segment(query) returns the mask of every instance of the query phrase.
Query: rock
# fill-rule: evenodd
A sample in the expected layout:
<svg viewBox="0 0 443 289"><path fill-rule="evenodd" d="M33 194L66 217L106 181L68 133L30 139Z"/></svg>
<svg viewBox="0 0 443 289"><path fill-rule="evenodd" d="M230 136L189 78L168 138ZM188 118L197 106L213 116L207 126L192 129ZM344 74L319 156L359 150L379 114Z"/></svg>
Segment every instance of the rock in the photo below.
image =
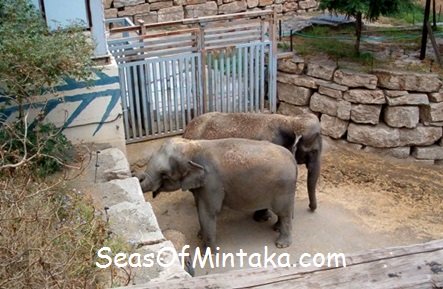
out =
<svg viewBox="0 0 443 289"><path fill-rule="evenodd" d="M216 2L212 1L203 4L189 5L185 6L185 16L186 18L195 17L201 17L206 16L217 15L217 6Z"/></svg>
<svg viewBox="0 0 443 289"><path fill-rule="evenodd" d="M336 90L343 92L344 92L350 89L346 86L340 85L333 82L327 81L320 79L315 79L317 85Z"/></svg>
<svg viewBox="0 0 443 289"><path fill-rule="evenodd" d="M409 94L408 93L408 91L404 91L403 89L403 91L393 90L384 90L385 95L389 97L397 97L405 95Z"/></svg>
<svg viewBox="0 0 443 289"><path fill-rule="evenodd" d="M433 74L425 73L427 74L404 72L399 72L384 70L376 70L373 72L378 78L379 84L378 82L379 87L395 90L403 90L421 92L436 92L441 88L442 83L437 74Z"/></svg>
<svg viewBox="0 0 443 289"><path fill-rule="evenodd" d="M105 19L116 18L118 17L118 10L115 8L111 8L109 9L105 9L104 12Z"/></svg>
<svg viewBox="0 0 443 289"><path fill-rule="evenodd" d="M280 82L291 84L298 86L302 86L308 88L316 89L319 87L318 86L314 78L308 77L310 76L291 74L283 73L279 72L277 75L277 80Z"/></svg>
<svg viewBox="0 0 443 289"><path fill-rule="evenodd" d="M410 129L402 128L404 129L399 129L400 133L400 146L424 146L431 145L437 142L442 136L442 127L430 127L418 126L414 129Z"/></svg>
<svg viewBox="0 0 443 289"><path fill-rule="evenodd" d="M322 95L318 93L314 93L311 97L310 102L310 109L313 111L318 112L325 113L331 116L335 116L337 115L338 103L336 100L327 96Z"/></svg>
<svg viewBox="0 0 443 289"><path fill-rule="evenodd" d="M309 63L308 66L306 74L310 76L326 80L331 80L337 67L336 66L336 65L327 64L315 63Z"/></svg>
<svg viewBox="0 0 443 289"><path fill-rule="evenodd" d="M374 153L385 156L391 156L400 159L407 159L409 156L411 151L411 147L406 147L386 148L378 148L367 146L363 149L366 152Z"/></svg>
<svg viewBox="0 0 443 289"><path fill-rule="evenodd" d="M145 201L139 182L137 178L129 178L122 180L113 180L109 182L105 183L100 183L96 185L100 188L102 203L103 207L110 207L122 202L139 203L144 203Z"/></svg>
<svg viewBox="0 0 443 289"><path fill-rule="evenodd" d="M440 91L436 93L430 93L429 96L429 100L433 102L443 102L443 91Z"/></svg>
<svg viewBox="0 0 443 289"><path fill-rule="evenodd" d="M260 1L256 0L246 0L247 6L249 8L254 8L258 6L258 2ZM280 62L278 62L278 66L280 66ZM287 72L289 72L288 70Z"/></svg>
<svg viewBox="0 0 443 289"><path fill-rule="evenodd" d="M153 11L161 10L169 8L173 8L170 13L174 12L176 8L182 8L180 7L172 7L173 5L173 1L164 1L160 2L157 2L149 4L150 10ZM168 10L166 10L162 12L162 20L161 21L159 17L159 22L168 21L163 19L167 19L169 15L165 13L168 13ZM170 16L173 17L174 15ZM159 13L158 16L160 15Z"/></svg>
<svg viewBox="0 0 443 289"><path fill-rule="evenodd" d="M124 7L124 10L120 11L117 12L118 16L120 17L133 16L133 15L145 12L149 12L150 6L154 4L149 4L145 3L147 4L143 4L135 6L128 6ZM172 6L172 1L169 2L170 4L168 5ZM167 3L169 3L168 2L164 2Z"/></svg>
<svg viewBox="0 0 443 289"><path fill-rule="evenodd" d="M186 0L186 5L196 5L206 3L206 0Z"/></svg>
<svg viewBox="0 0 443 289"><path fill-rule="evenodd" d="M425 147L414 147L412 153L413 156L418 159L437 160L443 160L443 147L435 145L431 146Z"/></svg>
<svg viewBox="0 0 443 289"><path fill-rule="evenodd" d="M166 230L162 232L165 238L170 241L174 246L177 251L181 251L183 247L187 244L186 236L181 232L175 230L169 229Z"/></svg>
<svg viewBox="0 0 443 289"><path fill-rule="evenodd" d="M340 100L339 102L338 100L337 113L337 117L343 120L349 120L351 117L351 112L352 106L350 102L342 100Z"/></svg>
<svg viewBox="0 0 443 289"><path fill-rule="evenodd" d="M145 202L139 203L122 202L110 207L108 211L109 219L109 224L111 232L128 240L129 242L137 244L144 243L160 242L165 240L158 225L157 220L150 204Z"/></svg>
<svg viewBox="0 0 443 289"><path fill-rule="evenodd" d="M118 8L132 6L145 3L145 0L114 0L113 5L114 3L114 8Z"/></svg>
<svg viewBox="0 0 443 289"><path fill-rule="evenodd" d="M263 7L272 5L274 1L272 0L259 0L259 4L258 5L259 7Z"/></svg>
<svg viewBox="0 0 443 289"><path fill-rule="evenodd" d="M389 126L399 128L403 127L410 128L415 128L419 121L419 108L414 106L399 106L391 107L387 106L384 111L384 120Z"/></svg>
<svg viewBox="0 0 443 289"><path fill-rule="evenodd" d="M112 7L113 1L114 0L104 0L103 3L104 9L108 9Z"/></svg>
<svg viewBox="0 0 443 289"><path fill-rule="evenodd" d="M342 99L343 97L343 92L339 90L337 90L323 86L320 86L318 92L321 94L329 96L336 99Z"/></svg>
<svg viewBox="0 0 443 289"><path fill-rule="evenodd" d="M317 7L317 1L315 0L306 0L304 1L299 1L298 4L300 9L306 10L308 9Z"/></svg>
<svg viewBox="0 0 443 289"><path fill-rule="evenodd" d="M181 20L184 18L184 11L182 7L180 6L176 6L174 7L166 8L158 10L158 22L174 21ZM162 3L164 2L160 2L158 3Z"/></svg>
<svg viewBox="0 0 443 289"><path fill-rule="evenodd" d="M306 113L312 113L312 111L306 106L296 106L282 102L281 104L280 102L277 112L280 114L292 116L300 115Z"/></svg>
<svg viewBox="0 0 443 289"><path fill-rule="evenodd" d="M381 110L381 105L370 105L358 104L356 105L352 105L351 114L351 120L357 123L372 124L378 124L379 122Z"/></svg>
<svg viewBox="0 0 443 289"><path fill-rule="evenodd" d="M439 166L443 166L443 160L435 160L434 164Z"/></svg>
<svg viewBox="0 0 443 289"><path fill-rule="evenodd" d="M288 103L301 106L305 105L309 105L309 101L312 94L313 93L311 89L278 82L277 85L278 99L287 103Z"/></svg>
<svg viewBox="0 0 443 289"><path fill-rule="evenodd" d="M367 125L358 125L353 123L349 123L348 129L347 140L351 142L363 144L368 146L377 147L396 147L400 146L400 131L397 129L391 128L382 123L378 124L377 126Z"/></svg>
<svg viewBox="0 0 443 289"><path fill-rule="evenodd" d="M383 104L386 102L384 94L382 90L376 90L356 89L352 89L346 92L345 92L343 97L344 99L353 103L364 104Z"/></svg>
<svg viewBox="0 0 443 289"><path fill-rule="evenodd" d="M407 94L397 97L387 97L387 102L389 106L412 105L424 105L429 104L428 98L426 94Z"/></svg>
<svg viewBox="0 0 443 289"><path fill-rule="evenodd" d="M334 81L339 84L342 85L350 87L365 87L369 89L376 89L377 85L377 78L375 75L360 73L344 70L339 69L335 71L334 76Z"/></svg>
<svg viewBox="0 0 443 289"><path fill-rule="evenodd" d="M284 13L296 11L298 9L298 5L297 2L290 2L286 1L283 5L283 11Z"/></svg>
<svg viewBox="0 0 443 289"><path fill-rule="evenodd" d="M97 156L98 158L98 166L97 171L98 179L104 181L108 181L114 179L128 178L132 176L130 169L129 164L123 152L118 149L114 148L110 148L101 151Z"/></svg>
<svg viewBox="0 0 443 289"><path fill-rule="evenodd" d="M146 24L151 23L157 23L158 21L158 16L157 12L153 11L152 12L142 13L144 14L139 14L135 16L136 22L138 19L142 19Z"/></svg>
<svg viewBox="0 0 443 289"><path fill-rule="evenodd" d="M441 103L430 103L429 105L421 106L420 111L420 117L423 121L428 122L439 122L443 121L443 102L439 102Z"/></svg>
<svg viewBox="0 0 443 289"><path fill-rule="evenodd" d="M246 2L243 0L239 1L237 1L219 6L219 14L226 14L239 12L246 11Z"/></svg>
<svg viewBox="0 0 443 289"><path fill-rule="evenodd" d="M305 66L304 60L299 57L295 56L289 59L282 59L278 61L278 68L277 66L278 71L280 71L293 74L302 74ZM252 0L255 1L259 1L257 0Z"/></svg>
<svg viewBox="0 0 443 289"><path fill-rule="evenodd" d="M270 6L267 7L269 7L273 10L278 14L281 14L283 11L283 5L281 4L274 4Z"/></svg>
<svg viewBox="0 0 443 289"><path fill-rule="evenodd" d="M349 122L340 119L335 117L332 117L326 114L322 114L320 123L321 125L321 133L323 134L331 137L337 139L341 138L346 132L348 125Z"/></svg>

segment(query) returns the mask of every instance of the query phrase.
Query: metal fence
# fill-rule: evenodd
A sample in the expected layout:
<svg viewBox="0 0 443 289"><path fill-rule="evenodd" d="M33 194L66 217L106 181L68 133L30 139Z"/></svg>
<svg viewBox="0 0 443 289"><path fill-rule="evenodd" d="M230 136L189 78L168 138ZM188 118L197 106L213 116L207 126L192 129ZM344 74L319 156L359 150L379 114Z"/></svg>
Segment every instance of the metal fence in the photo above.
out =
<svg viewBox="0 0 443 289"><path fill-rule="evenodd" d="M111 29L112 38L108 40L109 47L118 64L120 80L126 138L128 143L182 133L186 125L193 117L209 111L238 112L262 112L266 110L275 111L276 101L276 87L275 26L275 15L271 10L258 12L195 18L172 22ZM166 31L147 33L147 30L160 28L170 28ZM115 38L116 33L124 36Z"/></svg>

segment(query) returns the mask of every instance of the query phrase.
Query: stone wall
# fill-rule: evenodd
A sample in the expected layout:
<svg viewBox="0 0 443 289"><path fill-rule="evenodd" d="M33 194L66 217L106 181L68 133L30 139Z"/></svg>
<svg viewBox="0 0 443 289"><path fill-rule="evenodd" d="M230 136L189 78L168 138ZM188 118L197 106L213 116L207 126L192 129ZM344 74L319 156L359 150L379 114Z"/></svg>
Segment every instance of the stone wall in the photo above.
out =
<svg viewBox="0 0 443 289"><path fill-rule="evenodd" d="M129 17L134 21L141 19L148 23L152 23L177 20L188 18L241 12L268 9L276 9L277 14L292 15L296 13L302 13L315 10L318 5L318 0L216 0L212 1L208 0L104 0L105 18Z"/></svg>
<svg viewBox="0 0 443 289"><path fill-rule="evenodd" d="M427 163L443 164L443 142L442 138L443 120L443 93L442 82L438 75L406 72L395 72L384 70L375 70L370 74L340 69L333 63L305 63L301 58L294 58L278 60L278 95L279 103L278 112L287 115L294 115L304 112L313 112L319 116L321 123L322 134L335 139L342 139L356 147L369 151L391 155L398 158L408 158Z"/></svg>

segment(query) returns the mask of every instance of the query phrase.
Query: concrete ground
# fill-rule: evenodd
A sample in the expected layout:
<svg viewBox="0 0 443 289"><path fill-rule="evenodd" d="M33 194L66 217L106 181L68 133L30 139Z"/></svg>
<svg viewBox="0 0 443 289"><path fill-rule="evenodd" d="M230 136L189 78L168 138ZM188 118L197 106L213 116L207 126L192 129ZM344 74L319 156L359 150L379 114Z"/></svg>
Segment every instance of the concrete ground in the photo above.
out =
<svg viewBox="0 0 443 289"><path fill-rule="evenodd" d="M306 173L304 166L299 166L299 176L293 228L293 245L284 249L277 249L274 244L277 234L271 228L276 219L263 223L257 223L253 221L250 213L240 212L224 209L217 221L217 242L221 252L238 252L239 248L249 253L262 253L266 245L270 252L282 253L286 252L291 255L291 262L297 262L302 253L319 253L338 252L349 253L376 248L412 244L443 238L443 171L441 167L401 161L348 149L330 141L326 141L321 178L318 185L318 210L313 213L307 210ZM171 193L163 193L153 200L150 192L144 196L152 205L162 230L174 230L184 233L186 242L193 248L202 244L196 236L199 228L196 210L191 193L178 191ZM135 144L128 146L129 159L135 170L140 170L148 158L164 141L158 140L151 142ZM197 275L233 270L229 267L212 269L208 267L195 270ZM241 269L237 266L233 269Z"/></svg>

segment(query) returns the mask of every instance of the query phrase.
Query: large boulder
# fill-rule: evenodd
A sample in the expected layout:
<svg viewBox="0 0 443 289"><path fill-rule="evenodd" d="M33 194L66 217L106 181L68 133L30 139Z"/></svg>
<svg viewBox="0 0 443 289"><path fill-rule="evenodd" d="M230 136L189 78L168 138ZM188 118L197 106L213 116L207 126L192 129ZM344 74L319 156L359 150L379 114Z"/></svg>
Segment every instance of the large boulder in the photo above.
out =
<svg viewBox="0 0 443 289"><path fill-rule="evenodd" d="M114 0L113 4L114 6L114 8L119 8L128 6L132 6L145 3L145 0ZM109 6L110 8L110 5Z"/></svg>
<svg viewBox="0 0 443 289"><path fill-rule="evenodd" d="M195 17L202 17L206 16L217 15L217 9L218 7L216 2L214 1L210 1L205 3L200 4L190 5L185 6L185 16L186 18Z"/></svg>
<svg viewBox="0 0 443 289"><path fill-rule="evenodd" d="M355 104L357 105L352 105L351 114L351 120L357 123L370 124L377 124L379 123L380 115L382 107L381 105L373 105L359 104Z"/></svg>
<svg viewBox="0 0 443 289"><path fill-rule="evenodd" d="M331 64L313 63L309 63L308 66L306 74L310 76L326 80L331 80L336 69L337 68L335 64Z"/></svg>
<svg viewBox="0 0 443 289"><path fill-rule="evenodd" d="M331 116L336 116L337 114L338 105L338 101L330 97L322 95L318 93L314 93L311 97L310 102L310 109L313 111L327 114Z"/></svg>
<svg viewBox="0 0 443 289"><path fill-rule="evenodd" d="M303 87L300 87L285 83L278 82L277 85L278 99L287 103L288 103L301 106L305 105L309 105L309 101L311 96L313 92L312 89L307 88Z"/></svg>
<svg viewBox="0 0 443 289"><path fill-rule="evenodd" d="M439 160L443 160L443 148L442 146L432 145L434 146L422 147L415 147L413 150L413 156L418 159Z"/></svg>
<svg viewBox="0 0 443 289"><path fill-rule="evenodd" d="M395 147L400 146L400 131L397 129L391 128L382 123L378 124L377 126L367 125L358 125L353 123L349 123L348 129L347 140L351 142L363 144L369 146L381 148Z"/></svg>
<svg viewBox="0 0 443 289"><path fill-rule="evenodd" d="M369 89L375 89L377 86L377 77L373 75L369 74L359 73L353 71L343 70L340 69L335 71L334 76L334 81L339 84L342 85L350 87L365 87Z"/></svg>
<svg viewBox="0 0 443 289"><path fill-rule="evenodd" d="M427 105L421 107L421 117L423 121L428 122L442 122L443 120L443 102L439 102L441 103L431 103Z"/></svg>
<svg viewBox="0 0 443 289"><path fill-rule="evenodd" d="M326 114L322 114L321 119L321 133L323 134L331 137L337 139L341 138L346 132L348 125L349 122L335 117L330 116Z"/></svg>
<svg viewBox="0 0 443 289"><path fill-rule="evenodd" d="M377 90L357 89L352 89L344 93L344 99L353 103L364 104L382 104L386 103L385 96L382 90Z"/></svg>
<svg viewBox="0 0 443 289"><path fill-rule="evenodd" d="M441 88L442 83L437 74L433 74L425 73L427 74L404 72L399 72L384 70L376 70L373 72L378 78L378 86L384 88L395 90L403 90L419 92L436 92Z"/></svg>
<svg viewBox="0 0 443 289"><path fill-rule="evenodd" d="M433 102L443 102L443 91L441 91L434 93L430 93L429 96L429 100Z"/></svg>
<svg viewBox="0 0 443 289"><path fill-rule="evenodd" d="M295 56L291 57L293 58L283 59L279 60L277 69L282 72L296 74L302 74L305 67L305 64L303 59L299 57ZM252 0L248 0L248 8L249 6L249 1L251 1ZM258 0L257 0L257 4L258 4Z"/></svg>
<svg viewBox="0 0 443 289"><path fill-rule="evenodd" d="M219 14L226 14L235 13L239 12L246 11L247 8L246 3L244 0L240 0L242 1L237 1L226 4L219 6Z"/></svg>
<svg viewBox="0 0 443 289"><path fill-rule="evenodd" d="M378 148L367 146L363 149L366 152L375 153L384 156L391 156L400 159L406 159L410 156L411 148L409 147L405 147L385 148Z"/></svg>
<svg viewBox="0 0 443 289"><path fill-rule="evenodd" d="M417 128L411 129L400 129L400 146L426 146L431 145L437 142L442 136L442 127L432 127L418 126Z"/></svg>
<svg viewBox="0 0 443 289"><path fill-rule="evenodd" d="M172 7L161 9L158 12L158 21L160 22L173 21L182 20L184 17L184 11L182 7L180 6L176 6Z"/></svg>
<svg viewBox="0 0 443 289"><path fill-rule="evenodd" d="M296 86L300 86L308 88L316 89L318 88L318 84L317 84L315 79L311 77L303 75L291 74L283 73L279 72L277 75L277 79L280 83L281 82L289 84L292 84Z"/></svg>
<svg viewBox="0 0 443 289"><path fill-rule="evenodd" d="M300 115L306 113L312 113L312 112L309 107L305 106L297 106L289 104L283 102L281 103L280 103L278 108L277 113L285 115L292 116Z"/></svg>
<svg viewBox="0 0 443 289"><path fill-rule="evenodd" d="M412 105L424 105L429 104L428 96L425 94L406 94L401 96L395 97L390 97L388 96L386 97L388 105L391 106Z"/></svg>
<svg viewBox="0 0 443 289"><path fill-rule="evenodd" d="M343 120L349 120L351 117L352 104L350 102L342 100L340 100L338 101L337 110L337 117Z"/></svg>
<svg viewBox="0 0 443 289"><path fill-rule="evenodd" d="M391 107L387 106L384 111L384 120L389 126L399 128L403 127L410 128L415 128L419 121L419 108L415 106L399 106Z"/></svg>

